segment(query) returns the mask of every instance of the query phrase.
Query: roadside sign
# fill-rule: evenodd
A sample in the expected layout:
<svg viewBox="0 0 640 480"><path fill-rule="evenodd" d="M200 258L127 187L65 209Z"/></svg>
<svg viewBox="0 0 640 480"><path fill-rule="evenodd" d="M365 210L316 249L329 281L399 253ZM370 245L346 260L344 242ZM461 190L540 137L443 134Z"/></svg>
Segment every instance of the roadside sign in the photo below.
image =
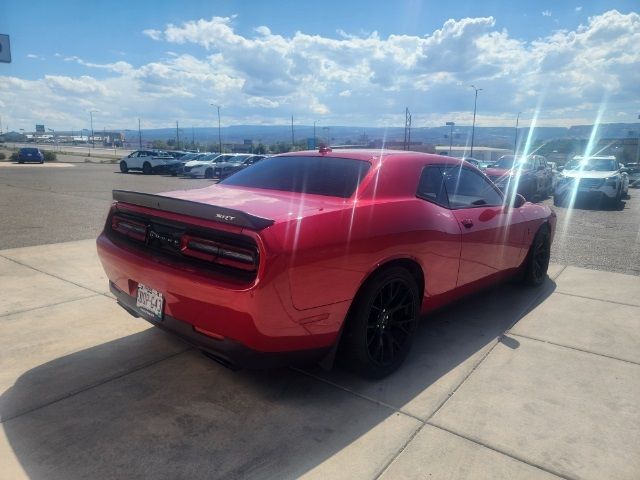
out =
<svg viewBox="0 0 640 480"><path fill-rule="evenodd" d="M11 62L10 42L9 35L0 34L0 62L9 63Z"/></svg>

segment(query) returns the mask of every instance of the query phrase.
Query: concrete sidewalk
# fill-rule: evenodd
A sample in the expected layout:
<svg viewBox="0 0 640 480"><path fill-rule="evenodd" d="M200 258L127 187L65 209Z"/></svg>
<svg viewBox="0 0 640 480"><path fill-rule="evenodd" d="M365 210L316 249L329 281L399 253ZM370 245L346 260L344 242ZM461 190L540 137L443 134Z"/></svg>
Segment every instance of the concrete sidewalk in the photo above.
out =
<svg viewBox="0 0 640 480"><path fill-rule="evenodd" d="M212 362L178 340L123 312L111 297L91 240L0 251L0 478L68 479L83 478L389 478L505 479L522 478L640 479L640 277L552 265L548 282L538 290L505 284L424 319L409 359L399 372L380 382L363 381L339 369L332 371L287 369L265 372L232 372Z"/></svg>

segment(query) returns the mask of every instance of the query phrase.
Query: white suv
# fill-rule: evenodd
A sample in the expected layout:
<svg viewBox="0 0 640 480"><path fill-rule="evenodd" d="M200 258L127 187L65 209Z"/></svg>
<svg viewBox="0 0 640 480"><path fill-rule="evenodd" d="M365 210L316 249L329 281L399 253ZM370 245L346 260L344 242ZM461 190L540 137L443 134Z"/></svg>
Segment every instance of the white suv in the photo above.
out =
<svg viewBox="0 0 640 480"><path fill-rule="evenodd" d="M141 171L145 174L160 173L168 173L175 175L182 168L182 163L166 152L146 150L138 150L133 152L129 155L121 159L120 164L120 171L125 174L130 170L137 170Z"/></svg>
<svg viewBox="0 0 640 480"><path fill-rule="evenodd" d="M619 163L614 156L592 156L588 157L576 156L565 165L558 177L554 193L554 205L559 206L572 197L585 196L593 196L606 201L614 205L619 205L623 196L627 196L629 183L628 175L625 168Z"/></svg>

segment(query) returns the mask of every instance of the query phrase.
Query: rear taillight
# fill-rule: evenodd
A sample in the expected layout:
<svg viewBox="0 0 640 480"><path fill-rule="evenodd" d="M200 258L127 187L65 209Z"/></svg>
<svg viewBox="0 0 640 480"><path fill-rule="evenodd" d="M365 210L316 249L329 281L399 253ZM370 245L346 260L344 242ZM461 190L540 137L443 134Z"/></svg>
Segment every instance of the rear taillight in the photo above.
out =
<svg viewBox="0 0 640 480"><path fill-rule="evenodd" d="M111 229L125 236L142 242L146 242L147 226L143 223L139 222L115 215L111 219Z"/></svg>
<svg viewBox="0 0 640 480"><path fill-rule="evenodd" d="M182 254L210 262L248 271L255 271L257 267L257 253L253 250L189 235L184 235L181 240L181 250Z"/></svg>

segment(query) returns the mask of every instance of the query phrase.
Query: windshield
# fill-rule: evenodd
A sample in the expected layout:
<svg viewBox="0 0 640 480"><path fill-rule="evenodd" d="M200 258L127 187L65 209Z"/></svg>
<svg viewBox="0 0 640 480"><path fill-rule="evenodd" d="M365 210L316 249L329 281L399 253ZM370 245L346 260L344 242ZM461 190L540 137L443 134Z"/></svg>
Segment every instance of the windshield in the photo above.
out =
<svg viewBox="0 0 640 480"><path fill-rule="evenodd" d="M516 157L511 155L507 155L501 157L493 166L493 168L504 169L520 168L523 169L532 169L532 163L529 159L520 157Z"/></svg>
<svg viewBox="0 0 640 480"><path fill-rule="evenodd" d="M573 159L565 165L565 170L599 171L605 172L606 171L613 171L618 170L618 163L615 159L592 158L582 159Z"/></svg>
<svg viewBox="0 0 640 480"><path fill-rule="evenodd" d="M235 156L227 160L227 162L232 163L241 163L245 160L251 156L249 155L237 155L239 156Z"/></svg>
<svg viewBox="0 0 640 480"><path fill-rule="evenodd" d="M255 188L313 194L347 198L351 196L370 168L370 163L365 161L330 157L308 157L284 156L266 159L255 164L250 168L245 169L222 181L222 184Z"/></svg>

